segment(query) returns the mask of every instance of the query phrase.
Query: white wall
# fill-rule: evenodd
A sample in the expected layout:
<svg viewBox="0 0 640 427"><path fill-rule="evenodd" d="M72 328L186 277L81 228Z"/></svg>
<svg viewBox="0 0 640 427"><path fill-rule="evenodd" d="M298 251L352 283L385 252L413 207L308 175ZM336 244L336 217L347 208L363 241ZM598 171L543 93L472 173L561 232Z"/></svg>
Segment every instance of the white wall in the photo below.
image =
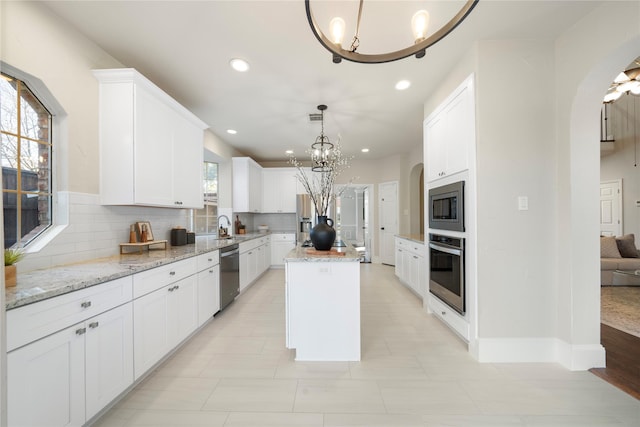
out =
<svg viewBox="0 0 640 427"><path fill-rule="evenodd" d="M615 140L613 152L601 156L600 181L622 179L623 189L622 193L623 203L623 234L633 233L640 242L640 205L636 205L636 201L640 201L640 96L624 95L609 106L609 124Z"/></svg>

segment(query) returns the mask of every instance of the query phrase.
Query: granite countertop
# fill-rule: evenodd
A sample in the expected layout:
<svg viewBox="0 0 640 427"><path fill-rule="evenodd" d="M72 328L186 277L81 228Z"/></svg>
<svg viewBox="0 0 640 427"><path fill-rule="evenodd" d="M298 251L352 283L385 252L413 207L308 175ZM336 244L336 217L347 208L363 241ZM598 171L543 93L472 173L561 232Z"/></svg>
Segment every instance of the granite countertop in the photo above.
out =
<svg viewBox="0 0 640 427"><path fill-rule="evenodd" d="M178 261L244 241L262 237L269 233L259 233L255 232L234 237L230 239L217 239L212 236L197 236L195 244L180 246L167 246L167 250L157 249L136 253L131 253L27 272L18 274L16 287L5 288L6 309L8 310L113 280L156 267Z"/></svg>
<svg viewBox="0 0 640 427"><path fill-rule="evenodd" d="M405 239L410 240L417 243L424 244L425 241L424 234L399 234L395 236L397 237Z"/></svg>
<svg viewBox="0 0 640 427"><path fill-rule="evenodd" d="M303 247L297 244L296 248L290 251L285 258L285 262L360 262L361 258L359 253L352 246L340 247L334 247L329 251L318 251L315 254L315 249L307 247Z"/></svg>

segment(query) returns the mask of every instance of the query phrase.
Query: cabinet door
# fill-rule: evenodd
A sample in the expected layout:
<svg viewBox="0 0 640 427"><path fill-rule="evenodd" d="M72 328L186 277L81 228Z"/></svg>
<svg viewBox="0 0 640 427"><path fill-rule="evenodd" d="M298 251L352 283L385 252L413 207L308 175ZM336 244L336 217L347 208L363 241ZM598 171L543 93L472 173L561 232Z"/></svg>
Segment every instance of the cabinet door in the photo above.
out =
<svg viewBox="0 0 640 427"><path fill-rule="evenodd" d="M176 299L177 314L177 318L168 320L177 325L177 339L172 343L171 348L175 347L197 328L198 324L198 307L197 284L197 276L193 275L177 282L173 286L176 290L171 294L171 298Z"/></svg>
<svg viewBox="0 0 640 427"><path fill-rule="evenodd" d="M196 165L203 165L203 131L181 116L176 116L172 142L173 152L173 196L175 205L184 208L203 208L203 193L202 168Z"/></svg>
<svg viewBox="0 0 640 427"><path fill-rule="evenodd" d="M133 308L134 312L134 367L135 379L137 379L149 369L165 355L171 349L169 338L169 288L173 285L169 285L135 300Z"/></svg>
<svg viewBox="0 0 640 427"><path fill-rule="evenodd" d="M446 161L446 120L443 114L441 113L425 124L425 130L424 130L426 150L427 172L428 181L432 181L443 177L445 173Z"/></svg>
<svg viewBox="0 0 640 427"><path fill-rule="evenodd" d="M86 371L86 418L90 419L133 383L133 307L131 302L89 319L85 323L87 332L85 341Z"/></svg>
<svg viewBox="0 0 640 427"><path fill-rule="evenodd" d="M415 254L411 254L411 262L409 274L409 284L412 289L417 293L422 296L421 282L420 269L423 259L419 256Z"/></svg>
<svg viewBox="0 0 640 427"><path fill-rule="evenodd" d="M263 169L262 180L262 213L276 213L280 208L280 201L278 183L278 175L277 170Z"/></svg>
<svg viewBox="0 0 640 427"><path fill-rule="evenodd" d="M84 350L85 344L83 323L63 330L13 351L7 354L8 425L29 427L36 426L82 426L85 421L85 395Z"/></svg>
<svg viewBox="0 0 640 427"><path fill-rule="evenodd" d="M297 180L295 168L288 168L282 172L281 179L281 212L286 213L296 213Z"/></svg>
<svg viewBox="0 0 640 427"><path fill-rule="evenodd" d="M249 284L251 280L250 277L251 268L250 265L250 256L249 251L239 254L239 273L240 291L244 290Z"/></svg>
<svg viewBox="0 0 640 427"><path fill-rule="evenodd" d="M410 274L413 256L411 252L406 249L403 249L402 256L402 271L401 278L406 284L410 285Z"/></svg>
<svg viewBox="0 0 640 427"><path fill-rule="evenodd" d="M403 270L403 254L404 250L400 247L396 246L395 259L396 262L395 267L395 274L399 279L403 280L402 274Z"/></svg>
<svg viewBox="0 0 640 427"><path fill-rule="evenodd" d="M262 190L262 171L260 166L255 163L252 160L249 164L249 211L256 213L261 212L262 198L261 192Z"/></svg>
<svg viewBox="0 0 640 427"><path fill-rule="evenodd" d="M220 309L219 280L219 265L216 265L200 272L197 277L198 283L198 326L200 326L212 317Z"/></svg>
<svg viewBox="0 0 640 427"><path fill-rule="evenodd" d="M470 127L474 125L473 116L470 110L473 106L471 101L470 90L467 88L458 94L447 106L444 112L446 124L446 148L445 173L449 175L468 169L468 147L472 142L471 140Z"/></svg>
<svg viewBox="0 0 640 427"><path fill-rule="evenodd" d="M169 107L141 87L136 85L135 92L135 106L134 110L135 118L135 151L134 155L135 169L134 175L135 189L135 200L137 204L144 204L160 206L173 206L173 176L172 172L173 162L173 131L172 126L174 114Z"/></svg>

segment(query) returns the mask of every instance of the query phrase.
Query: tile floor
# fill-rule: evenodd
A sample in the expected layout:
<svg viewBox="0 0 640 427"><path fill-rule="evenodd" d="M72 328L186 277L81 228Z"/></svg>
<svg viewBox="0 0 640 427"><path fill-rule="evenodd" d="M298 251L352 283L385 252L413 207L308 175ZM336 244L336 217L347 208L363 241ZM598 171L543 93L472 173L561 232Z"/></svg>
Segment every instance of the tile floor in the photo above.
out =
<svg viewBox="0 0 640 427"><path fill-rule="evenodd" d="M369 426L373 427L436 426L598 426L640 426L640 402L588 372L571 372L556 364L478 364L468 354L465 345L442 323L424 312L419 299L397 281L392 267L373 264L362 264L362 362L294 362L293 353L285 348L284 327L284 270L270 270L221 314L206 326L178 352L131 392L94 425L102 427L115 426L306 427Z"/></svg>

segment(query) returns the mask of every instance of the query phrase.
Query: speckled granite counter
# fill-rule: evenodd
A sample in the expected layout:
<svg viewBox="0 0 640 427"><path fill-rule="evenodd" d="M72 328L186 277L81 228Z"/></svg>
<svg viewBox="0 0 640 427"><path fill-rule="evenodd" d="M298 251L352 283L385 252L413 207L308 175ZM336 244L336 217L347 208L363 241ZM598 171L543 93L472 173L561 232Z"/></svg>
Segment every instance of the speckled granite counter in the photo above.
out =
<svg viewBox="0 0 640 427"><path fill-rule="evenodd" d="M396 237L412 241L418 243L422 244L425 242L425 238L424 234L397 234Z"/></svg>
<svg viewBox="0 0 640 427"><path fill-rule="evenodd" d="M205 236L197 236L195 244L180 246L168 246L166 250L152 250L141 253L132 253L51 268L22 273L18 273L17 286L5 289L6 309L8 310L113 280L149 269L174 262L208 252L233 244L265 236L267 233L252 233L238 236L231 239L217 239Z"/></svg>
<svg viewBox="0 0 640 427"><path fill-rule="evenodd" d="M352 246L342 247L334 247L330 252L322 253L308 253L307 250L313 251L313 248L301 247L299 244L296 248L289 252L285 258L285 262L360 262L361 258L360 254Z"/></svg>

